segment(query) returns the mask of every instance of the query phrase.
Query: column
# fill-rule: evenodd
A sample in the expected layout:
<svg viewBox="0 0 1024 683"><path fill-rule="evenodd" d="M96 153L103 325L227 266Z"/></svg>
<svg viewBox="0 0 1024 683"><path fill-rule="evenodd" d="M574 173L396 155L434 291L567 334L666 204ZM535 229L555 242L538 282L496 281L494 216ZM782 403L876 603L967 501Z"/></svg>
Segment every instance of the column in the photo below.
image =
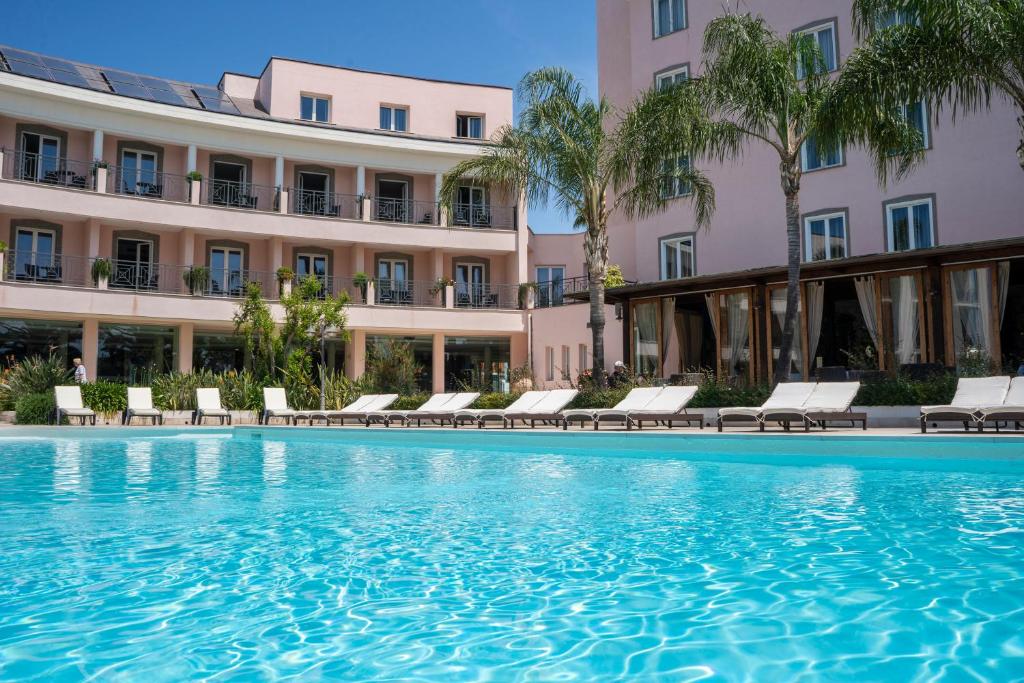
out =
<svg viewBox="0 0 1024 683"><path fill-rule="evenodd" d="M179 327L178 334L177 357L177 368L179 372L188 373L192 372L193 360L194 324L190 323L182 323Z"/></svg>
<svg viewBox="0 0 1024 683"><path fill-rule="evenodd" d="M432 273L433 279L436 280L446 275L445 271L443 250L439 249L434 249L431 251Z"/></svg>
<svg viewBox="0 0 1024 683"><path fill-rule="evenodd" d="M99 160L103 160L104 156L104 132L98 129L93 131L93 150L92 152L94 161Z"/></svg>
<svg viewBox="0 0 1024 683"><path fill-rule="evenodd" d="M281 213L288 213L288 193L284 185L284 156L275 156L274 184L279 194L279 204L278 211Z"/></svg>
<svg viewBox="0 0 1024 683"><path fill-rule="evenodd" d="M87 227L88 243L86 255L91 258L102 256L100 251L101 229L99 220L91 218L87 220Z"/></svg>
<svg viewBox="0 0 1024 683"><path fill-rule="evenodd" d="M433 335L432 356L432 393L443 393L445 390L445 333L436 331Z"/></svg>
<svg viewBox="0 0 1024 683"><path fill-rule="evenodd" d="M438 225L443 226L448 226L448 220L447 211L441 211L441 189L443 181L443 173L436 173L434 181L434 198L438 219Z"/></svg>
<svg viewBox="0 0 1024 683"><path fill-rule="evenodd" d="M346 345L346 374L349 379L356 380L362 376L365 372L366 366L366 334L364 330L355 329L350 331L350 340Z"/></svg>
<svg viewBox="0 0 1024 683"><path fill-rule="evenodd" d="M529 230L527 221L526 204L525 194L521 193L519 199L517 206L517 229L516 252L516 284L530 281L528 265L528 236Z"/></svg>
<svg viewBox="0 0 1024 683"><path fill-rule="evenodd" d="M277 269L283 266L283 240L279 237L273 237L268 240L268 246L269 272L276 273Z"/></svg>
<svg viewBox="0 0 1024 683"><path fill-rule="evenodd" d="M351 266L351 271L353 275L360 272L366 272L365 255L365 247L361 245L353 245L350 250Z"/></svg>
<svg viewBox="0 0 1024 683"><path fill-rule="evenodd" d="M195 254L195 235L192 229L182 229L179 241L179 265L187 267L193 265Z"/></svg>
<svg viewBox="0 0 1024 683"><path fill-rule="evenodd" d="M186 174L199 170L197 168L197 148L195 144L190 144L187 148L187 165Z"/></svg>
<svg viewBox="0 0 1024 683"><path fill-rule="evenodd" d="M366 195L366 168L362 165L358 165L356 171L356 193L361 199L360 214L363 221L369 221L371 216L372 209L370 200Z"/></svg>
<svg viewBox="0 0 1024 683"><path fill-rule="evenodd" d="M86 367L87 377L91 382L97 378L98 362L99 324L97 319L92 318L84 320L82 326L82 355L83 363Z"/></svg>

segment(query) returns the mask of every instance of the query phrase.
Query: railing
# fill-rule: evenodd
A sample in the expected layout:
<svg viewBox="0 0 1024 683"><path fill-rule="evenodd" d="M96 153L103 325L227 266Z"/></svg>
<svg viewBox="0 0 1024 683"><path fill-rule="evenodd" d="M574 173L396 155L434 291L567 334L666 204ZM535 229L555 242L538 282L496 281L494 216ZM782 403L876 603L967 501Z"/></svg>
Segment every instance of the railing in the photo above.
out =
<svg viewBox="0 0 1024 683"><path fill-rule="evenodd" d="M438 220L437 205L433 202L390 198L372 197L371 218L376 221L412 224L437 225Z"/></svg>
<svg viewBox="0 0 1024 683"><path fill-rule="evenodd" d="M79 189L94 189L94 176L92 163L32 153L3 150L4 162L2 172L4 178L37 183Z"/></svg>
<svg viewBox="0 0 1024 683"><path fill-rule="evenodd" d="M259 285L261 293L265 299L279 299L279 287L275 273L246 270L226 270L209 269L209 278L204 287L197 291L189 289L189 293L194 293L209 297L216 297L239 298L246 296L249 284L255 283ZM185 281L187 268L183 268L182 280Z"/></svg>
<svg viewBox="0 0 1024 683"><path fill-rule="evenodd" d="M361 198L355 195L349 195L296 188L288 188L288 213L303 215L333 217L355 220L361 219Z"/></svg>
<svg viewBox="0 0 1024 683"><path fill-rule="evenodd" d="M379 278L374 281L376 298L375 303L379 305L436 307L441 305L441 297L434 282L425 281L399 280L384 278Z"/></svg>
<svg viewBox="0 0 1024 683"><path fill-rule="evenodd" d="M450 220L451 225L461 227L489 228L498 229L517 229L517 212L516 207L497 206L457 203L452 206L452 212Z"/></svg>
<svg viewBox="0 0 1024 683"><path fill-rule="evenodd" d="M477 284L459 283L454 286L455 299L454 306L461 308L513 309L518 308L518 286L503 284Z"/></svg>
<svg viewBox="0 0 1024 683"><path fill-rule="evenodd" d="M262 211L278 211L279 194L278 188L274 187L214 179L208 179L202 182L202 203L213 206L217 206Z"/></svg>
<svg viewBox="0 0 1024 683"><path fill-rule="evenodd" d="M91 284L91 259L87 257L70 256L48 252L36 252L7 250L3 261L4 269L4 280L8 281L84 287Z"/></svg>
<svg viewBox="0 0 1024 683"><path fill-rule="evenodd" d="M183 278L183 274L189 268L176 265L162 264L130 260L113 260L111 264L111 274L107 286L112 289L179 294L189 293Z"/></svg>
<svg viewBox="0 0 1024 683"><path fill-rule="evenodd" d="M185 176L166 173L160 173L110 166L108 170L108 183L107 192L150 199L159 199L177 202L188 202L190 198L190 183Z"/></svg>
<svg viewBox="0 0 1024 683"><path fill-rule="evenodd" d="M572 295L584 293L589 291L589 280L585 275L571 278L542 282L538 282L535 303L536 307L541 308L563 305ZM626 280L625 285L635 284L635 282Z"/></svg>

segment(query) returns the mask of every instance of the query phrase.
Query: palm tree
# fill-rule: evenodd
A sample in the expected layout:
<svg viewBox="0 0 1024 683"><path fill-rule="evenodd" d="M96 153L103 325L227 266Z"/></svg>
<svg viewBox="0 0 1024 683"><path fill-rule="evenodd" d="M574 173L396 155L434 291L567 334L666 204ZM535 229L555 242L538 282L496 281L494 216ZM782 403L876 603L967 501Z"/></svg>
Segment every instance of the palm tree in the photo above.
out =
<svg viewBox="0 0 1024 683"><path fill-rule="evenodd" d="M588 280L593 353L593 377L598 386L605 385L603 332L605 327L604 284L608 266L608 221L617 210L630 217L642 217L665 209L669 201L664 191L666 182L688 183L698 225L706 225L714 206L714 189L701 173L686 166L665 167L662 157L639 166L630 146L657 128L651 124L645 128L634 114L612 121L612 109L604 98L596 101L586 96L582 84L561 68L544 68L525 75L518 88L521 111L517 126L506 125L497 131L481 155L458 164L445 174L440 192L442 210L450 212L459 186L468 179L486 186L502 186L524 195L531 206L546 206L550 200L573 221L575 228L585 230L585 257Z"/></svg>
<svg viewBox="0 0 1024 683"><path fill-rule="evenodd" d="M728 13L711 21L704 34L702 75L664 90L652 89L643 95L636 109L646 119L657 121L658 133L647 137L670 141L672 145L635 150L641 158L658 158L667 153L691 153L694 157L721 161L738 157L747 144L767 146L778 154L781 189L785 198L785 220L787 240L787 285L786 308L774 381L782 381L789 376L797 319L801 260L800 193L802 175L801 150L809 140L820 153L853 146L868 149L875 161L876 174L883 184L892 174L899 179L923 157L921 133L894 108L850 106L865 96L840 86L841 77L835 79L817 42L812 37L797 35L778 36L759 15Z"/></svg>
<svg viewBox="0 0 1024 683"><path fill-rule="evenodd" d="M994 95L1000 95L1015 103L1021 133L1017 153L1020 165L1024 170L1024 0L855 0L853 7L854 20L860 37L866 38L865 49L847 63L846 70L851 76L851 86L870 88L888 105L925 101L934 112L949 104L956 115L989 109Z"/></svg>

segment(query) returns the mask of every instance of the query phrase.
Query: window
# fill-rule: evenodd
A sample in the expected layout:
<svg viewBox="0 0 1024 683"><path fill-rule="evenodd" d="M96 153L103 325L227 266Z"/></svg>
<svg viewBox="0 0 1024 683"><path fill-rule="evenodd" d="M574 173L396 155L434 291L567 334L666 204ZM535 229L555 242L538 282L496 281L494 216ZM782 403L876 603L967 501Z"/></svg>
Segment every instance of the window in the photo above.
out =
<svg viewBox="0 0 1024 683"><path fill-rule="evenodd" d="M652 0L654 35L657 38L686 28L686 19L685 0Z"/></svg>
<svg viewBox="0 0 1024 683"><path fill-rule="evenodd" d="M380 287L391 286L404 286L408 279L408 261L404 259L380 259L378 262L378 276L382 282Z"/></svg>
<svg viewBox="0 0 1024 683"><path fill-rule="evenodd" d="M243 269L244 263L244 255L242 249L229 247L212 247L210 251L209 295L227 295L238 296L242 294L244 290L245 274Z"/></svg>
<svg viewBox="0 0 1024 683"><path fill-rule="evenodd" d="M663 175L661 193L663 198L670 199L689 195L692 190L690 183L677 175L689 169L689 160L685 154L665 159L662 164Z"/></svg>
<svg viewBox="0 0 1024 683"><path fill-rule="evenodd" d="M300 171L298 175L298 187L294 199L294 209L295 213L307 215L332 215L333 209L332 203L327 200L334 198L329 197L330 181L330 176L324 173L308 171Z"/></svg>
<svg viewBox="0 0 1024 683"><path fill-rule="evenodd" d="M588 369L589 365L588 360L587 345L582 343L578 347L579 373L581 373Z"/></svg>
<svg viewBox="0 0 1024 683"><path fill-rule="evenodd" d="M115 242L115 260L113 264L113 271L110 281L110 287L133 289L154 289L157 285L157 275L155 271L153 262L155 249L153 240L133 238L119 238Z"/></svg>
<svg viewBox="0 0 1024 683"><path fill-rule="evenodd" d="M549 346L545 348L546 360L546 381L554 381L554 348Z"/></svg>
<svg viewBox="0 0 1024 683"><path fill-rule="evenodd" d="M808 137L801 149L801 162L803 171L812 171L835 167L843 165L843 149L837 144L829 148L819 146L814 137Z"/></svg>
<svg viewBox="0 0 1024 683"><path fill-rule="evenodd" d="M25 227L17 227L15 234L13 273L16 279L25 280L46 280L59 281L61 277L59 257L56 253L57 234L54 230Z"/></svg>
<svg viewBox="0 0 1024 683"><path fill-rule="evenodd" d="M380 129L402 132L407 132L407 126L408 110L405 108L386 105L380 105Z"/></svg>
<svg viewBox="0 0 1024 683"><path fill-rule="evenodd" d="M158 181L157 157L155 153L135 150L125 149L122 153L120 176L122 193L155 196L159 197L162 193L162 188Z"/></svg>
<svg viewBox="0 0 1024 683"><path fill-rule="evenodd" d="M797 78L804 79L811 70L821 69L825 72L835 71L838 67L835 25L833 21L810 28L799 31L798 35L814 41L818 48L816 59L820 59L820 63L815 66L808 63L808 59L799 59L797 65Z"/></svg>
<svg viewBox="0 0 1024 683"><path fill-rule="evenodd" d="M686 65L661 72L655 75L655 85L660 90L687 81L689 77L688 68Z"/></svg>
<svg viewBox="0 0 1024 683"><path fill-rule="evenodd" d="M660 241L661 279L675 279L693 276L695 272L694 235L680 237L664 238Z"/></svg>
<svg viewBox="0 0 1024 683"><path fill-rule="evenodd" d="M330 116L330 99L324 96L306 95L301 95L300 106L300 119L308 121L325 122L329 122Z"/></svg>
<svg viewBox="0 0 1024 683"><path fill-rule="evenodd" d="M930 247L935 245L934 235L933 202L931 198L927 199L890 203L886 207L889 252L895 252Z"/></svg>
<svg viewBox="0 0 1024 683"><path fill-rule="evenodd" d="M453 208L453 223L460 226L489 227L491 223L489 210L487 204L486 191L485 187L469 186L460 186L457 191L457 200Z"/></svg>
<svg viewBox="0 0 1024 683"><path fill-rule="evenodd" d="M458 114L456 118L456 137L480 139L483 137L483 116L467 114Z"/></svg>
<svg viewBox="0 0 1024 683"><path fill-rule="evenodd" d="M562 364L561 373L561 378L564 380L571 380L571 356L570 347L564 344L561 348L561 360Z"/></svg>
<svg viewBox="0 0 1024 683"><path fill-rule="evenodd" d="M295 278L296 282L301 282L308 277L315 277L320 281L321 285L320 295L324 295L328 287L328 267L326 255L319 254L300 253L296 255L296 263Z"/></svg>
<svg viewBox="0 0 1024 683"><path fill-rule="evenodd" d="M536 270L536 280L538 284L537 299L537 306L542 307L556 306L563 304L565 266L538 266Z"/></svg>
<svg viewBox="0 0 1024 683"><path fill-rule="evenodd" d="M928 126L927 106L922 102L915 102L917 103L902 105L900 110L903 117L921 133L922 148L928 149L930 145L930 138Z"/></svg>
<svg viewBox="0 0 1024 683"><path fill-rule="evenodd" d="M212 165L212 176L208 196L209 204L246 208L250 208L251 200L250 191L246 184L247 170L246 165L232 162L214 161Z"/></svg>
<svg viewBox="0 0 1024 683"><path fill-rule="evenodd" d="M835 214L819 215L805 218L804 227L805 261L816 261L843 258L847 255L846 213L833 213Z"/></svg>
<svg viewBox="0 0 1024 683"><path fill-rule="evenodd" d="M455 263L455 302L457 306L480 307L489 306L492 302L491 295L486 280L484 263ZM497 303L496 298L493 303L496 308Z"/></svg>
<svg viewBox="0 0 1024 683"><path fill-rule="evenodd" d="M53 136L31 133L22 133L22 154L20 178L24 180L54 182L59 178L60 162L60 140Z"/></svg>

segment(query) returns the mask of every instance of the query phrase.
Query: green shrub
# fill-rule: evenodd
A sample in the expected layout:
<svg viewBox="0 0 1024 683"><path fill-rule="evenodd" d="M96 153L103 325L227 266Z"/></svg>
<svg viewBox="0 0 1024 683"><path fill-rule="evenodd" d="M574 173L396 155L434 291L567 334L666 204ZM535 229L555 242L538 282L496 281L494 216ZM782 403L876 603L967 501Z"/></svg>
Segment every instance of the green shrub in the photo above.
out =
<svg viewBox="0 0 1024 683"><path fill-rule="evenodd" d="M52 391L47 393L34 393L23 395L15 401L16 423L20 425L47 424L53 415L55 408L55 400Z"/></svg>
<svg viewBox="0 0 1024 683"><path fill-rule="evenodd" d="M83 384L81 390L84 405L90 408L99 414L106 416L112 415L127 408L127 387L124 383L102 380L91 383Z"/></svg>
<svg viewBox="0 0 1024 683"><path fill-rule="evenodd" d="M12 366L4 373L3 384L0 384L0 403L13 404L18 398L31 394L51 393L54 386L71 384L73 374L66 368L66 360L61 356L52 354L47 357L32 356Z"/></svg>
<svg viewBox="0 0 1024 683"><path fill-rule="evenodd" d="M221 390L221 398L223 407L229 410L249 410L258 411L263 409L263 396L262 389L266 384L249 371L244 370L240 372L229 372L210 376L212 382L209 386L215 386Z"/></svg>
<svg viewBox="0 0 1024 683"><path fill-rule="evenodd" d="M389 338L367 347L367 354L365 380L377 393L397 393L401 395L418 393L417 374L419 369L410 345L395 339Z"/></svg>
<svg viewBox="0 0 1024 683"><path fill-rule="evenodd" d="M400 396L390 407L390 409L399 410L413 410L418 408L432 396L427 393L416 393L410 395Z"/></svg>
<svg viewBox="0 0 1024 683"><path fill-rule="evenodd" d="M951 401L956 389L957 377L951 374L937 374L922 380L913 380L903 376L890 377L863 383L853 404L860 406L930 405L946 405Z"/></svg>
<svg viewBox="0 0 1024 683"><path fill-rule="evenodd" d="M490 392L481 394L471 406L475 409L485 409L489 410L506 408L519 398L520 394L506 393Z"/></svg>
<svg viewBox="0 0 1024 683"><path fill-rule="evenodd" d="M198 374L174 372L173 373L154 376L152 382L152 392L155 407L164 410L179 411L195 409L195 389L197 385Z"/></svg>
<svg viewBox="0 0 1024 683"><path fill-rule="evenodd" d="M771 387L765 385L733 386L723 382L710 381L701 385L688 407L695 408L712 408L746 406L759 406L767 399L771 392Z"/></svg>
<svg viewBox="0 0 1024 683"><path fill-rule="evenodd" d="M624 398L628 394L632 387L625 386L600 390L589 387L580 391L574 399L567 407L568 409L587 408L611 408Z"/></svg>

